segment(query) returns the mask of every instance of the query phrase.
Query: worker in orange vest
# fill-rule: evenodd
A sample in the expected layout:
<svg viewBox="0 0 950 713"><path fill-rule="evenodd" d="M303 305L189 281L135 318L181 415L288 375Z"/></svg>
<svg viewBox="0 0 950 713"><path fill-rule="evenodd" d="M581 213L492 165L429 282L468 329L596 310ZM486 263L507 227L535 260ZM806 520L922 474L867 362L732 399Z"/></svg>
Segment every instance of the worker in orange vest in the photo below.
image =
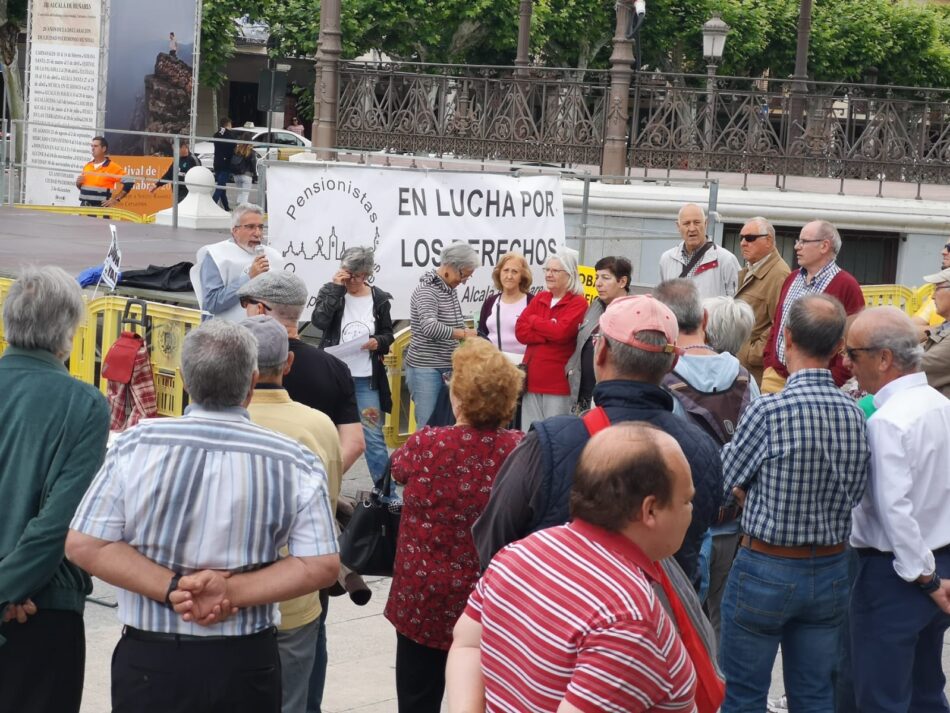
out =
<svg viewBox="0 0 950 713"><path fill-rule="evenodd" d="M102 136L95 136L91 143L92 160L85 165L82 173L76 178L76 185L80 192L80 205L87 207L110 207L115 205L133 188L134 180L126 175L125 169L108 157L108 141Z"/></svg>

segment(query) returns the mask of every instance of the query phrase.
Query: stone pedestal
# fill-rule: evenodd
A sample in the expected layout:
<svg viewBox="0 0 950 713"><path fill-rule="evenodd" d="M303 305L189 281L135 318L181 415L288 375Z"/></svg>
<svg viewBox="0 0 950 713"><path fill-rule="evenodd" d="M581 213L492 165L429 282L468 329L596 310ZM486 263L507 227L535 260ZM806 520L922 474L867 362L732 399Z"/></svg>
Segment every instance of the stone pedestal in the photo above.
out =
<svg viewBox="0 0 950 713"><path fill-rule="evenodd" d="M196 166L185 173L184 180L188 190L188 195L178 206L178 226L193 229L231 229L231 214L214 203L211 197L215 187L215 180L211 170L202 166ZM173 208L169 208L157 213L155 217L156 224L169 226L173 224Z"/></svg>

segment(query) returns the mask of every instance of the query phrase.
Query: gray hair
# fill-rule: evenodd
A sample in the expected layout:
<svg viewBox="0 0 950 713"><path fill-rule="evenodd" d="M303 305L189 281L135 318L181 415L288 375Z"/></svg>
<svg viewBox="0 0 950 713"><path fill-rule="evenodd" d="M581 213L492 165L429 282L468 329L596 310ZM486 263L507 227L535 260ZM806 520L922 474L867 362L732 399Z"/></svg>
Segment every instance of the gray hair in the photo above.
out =
<svg viewBox="0 0 950 713"><path fill-rule="evenodd" d="M745 302L728 296L719 296L705 299L702 304L708 316L705 333L707 344L717 352L737 355L741 347L749 338L755 323L755 315L751 306Z"/></svg>
<svg viewBox="0 0 950 713"><path fill-rule="evenodd" d="M359 274L372 275L374 268L374 250L369 247L358 246L346 249L343 253L341 259L341 267L351 273Z"/></svg>
<svg viewBox="0 0 950 713"><path fill-rule="evenodd" d="M576 250L566 247L561 247L558 251L551 255L545 263L546 266L551 260L558 260L568 275L569 283L568 281L567 292L578 294L584 294L584 288L579 276L578 261L578 254Z"/></svg>
<svg viewBox="0 0 950 713"><path fill-rule="evenodd" d="M84 319L86 311L81 289L77 281L62 269L54 266L35 267L29 266L22 269L18 278L11 286L3 303L2 314L5 338L12 346L24 349L45 350L63 359L70 353L75 332Z"/></svg>
<svg viewBox="0 0 950 713"><path fill-rule="evenodd" d="M232 228L237 227L240 225L246 214L251 213L263 215L265 211L259 205L250 203L242 203L232 210Z"/></svg>
<svg viewBox="0 0 950 713"><path fill-rule="evenodd" d="M662 282L655 287L652 292L653 296L668 307L675 315L680 333L694 333L702 326L703 316L703 306L698 288L693 280L682 278L674 278Z"/></svg>
<svg viewBox="0 0 950 713"><path fill-rule="evenodd" d="M817 225L816 232L816 239L830 241L834 255L839 255L842 245L842 240L836 227L831 223L825 220L814 220L813 223Z"/></svg>
<svg viewBox="0 0 950 713"><path fill-rule="evenodd" d="M287 305L274 303L270 305L271 307L271 315L286 327L289 326L295 327L299 326L300 318L303 312L305 305Z"/></svg>
<svg viewBox="0 0 950 713"><path fill-rule="evenodd" d="M652 352L634 347L604 335L610 354L611 362L619 374L627 378L658 385L662 382L664 377L672 368L675 355L670 353L662 352ZM666 346L668 342L667 337L661 332L650 330L642 330L634 334L635 339L649 345L658 346Z"/></svg>
<svg viewBox="0 0 950 713"><path fill-rule="evenodd" d="M795 301L790 307L785 324L791 335L793 343L803 352L811 357L830 360L834 355L844 334L847 318L844 308L838 300L825 294L814 294L804 296Z"/></svg>
<svg viewBox="0 0 950 713"><path fill-rule="evenodd" d="M463 242L454 242L443 249L441 253L441 264L451 267L459 272L466 270L475 270L479 265L478 253L467 243Z"/></svg>
<svg viewBox="0 0 950 713"><path fill-rule="evenodd" d="M760 229L765 231L774 243L776 235L774 227L767 219L761 216L756 216L749 219L743 226L744 227L755 223Z"/></svg>
<svg viewBox="0 0 950 713"><path fill-rule="evenodd" d="M219 319L211 319L189 332L184 341L181 358L183 379L192 401L206 408L219 409L243 405L251 388L253 374L257 369L258 344L251 332L238 324Z"/></svg>
<svg viewBox="0 0 950 713"><path fill-rule="evenodd" d="M871 311L875 319L869 321L868 328L869 339L867 346L879 350L890 350L893 361L898 370L905 374L920 371L924 350L919 340L917 331L912 321L906 314L896 307L878 307Z"/></svg>

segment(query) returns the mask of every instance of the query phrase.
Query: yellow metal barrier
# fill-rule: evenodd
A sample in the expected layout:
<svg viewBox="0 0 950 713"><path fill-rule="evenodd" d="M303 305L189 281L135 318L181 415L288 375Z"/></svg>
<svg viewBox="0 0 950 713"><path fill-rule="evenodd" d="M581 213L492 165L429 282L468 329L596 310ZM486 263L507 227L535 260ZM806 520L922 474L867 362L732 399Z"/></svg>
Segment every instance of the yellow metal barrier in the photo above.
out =
<svg viewBox="0 0 950 713"><path fill-rule="evenodd" d="M14 204L16 208L68 215L82 215L96 217L105 217L109 219L137 223L153 223L155 219L154 215L148 215L144 216L138 213L116 207L106 208L101 208L70 206L51 206L24 204Z"/></svg>
<svg viewBox="0 0 950 713"><path fill-rule="evenodd" d="M384 360L388 375L392 397L393 405L391 413L386 415L383 432L388 447L395 448L401 446L415 429L414 405L410 398L405 375L404 355L410 341L410 329L406 328L396 333L394 342Z"/></svg>
<svg viewBox="0 0 950 713"><path fill-rule="evenodd" d="M899 285L867 285L861 287L867 307L886 306L895 306L912 315L919 307L917 290Z"/></svg>
<svg viewBox="0 0 950 713"><path fill-rule="evenodd" d="M2 306L9 288L13 281L12 279L4 278L0 278L0 355L6 349L7 343L4 337L4 333L2 317Z"/></svg>
<svg viewBox="0 0 950 713"><path fill-rule="evenodd" d="M83 380L96 385L105 394L108 382L100 378L101 360L124 330L135 331L143 335L149 348L156 393L158 414L166 416L178 416L183 412L187 399L181 374L181 348L187 332L200 324L200 311L154 302L146 302L145 329L138 325L123 325L122 320L128 299L115 296L106 296L92 301L89 305L90 319L86 329L89 335L95 335L95 339L84 338L82 359ZM128 317L142 320L142 308L134 301Z"/></svg>

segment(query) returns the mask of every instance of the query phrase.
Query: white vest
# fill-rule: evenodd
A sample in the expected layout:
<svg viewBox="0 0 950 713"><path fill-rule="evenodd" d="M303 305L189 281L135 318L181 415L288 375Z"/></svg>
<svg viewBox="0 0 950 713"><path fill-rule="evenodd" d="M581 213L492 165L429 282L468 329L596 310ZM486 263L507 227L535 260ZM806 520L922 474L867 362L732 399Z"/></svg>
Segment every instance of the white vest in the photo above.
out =
<svg viewBox="0 0 950 713"><path fill-rule="evenodd" d="M200 281L201 265L209 254L219 270L223 282L226 286L248 272L255 256L244 250L232 238L217 243L201 247L197 253L196 262L190 272L191 281L201 310L204 311L204 291ZM238 304L211 316L231 321L240 321L246 317L246 310ZM280 252L266 245L264 249L272 271L283 269L283 259Z"/></svg>

